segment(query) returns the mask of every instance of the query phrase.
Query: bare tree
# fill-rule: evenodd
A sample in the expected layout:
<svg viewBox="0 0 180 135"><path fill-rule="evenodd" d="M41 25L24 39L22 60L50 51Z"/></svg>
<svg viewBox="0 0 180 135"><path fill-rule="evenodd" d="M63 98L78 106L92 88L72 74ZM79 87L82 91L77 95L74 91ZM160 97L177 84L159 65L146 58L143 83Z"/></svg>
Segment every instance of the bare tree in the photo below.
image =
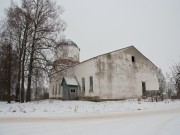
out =
<svg viewBox="0 0 180 135"><path fill-rule="evenodd" d="M18 68L16 86L16 101L24 102L25 88L27 88L26 93L26 102L31 101L31 96L32 92L31 88L33 83L38 83L35 81L40 80L48 73L53 64L51 55L55 52L56 45L57 47L58 36L65 28L64 22L61 20L60 16L63 12L62 7L58 6L56 3L51 0L21 0L23 5L19 6L12 2L6 13L6 17L3 25L4 29L0 32L1 34L6 33L11 35L11 38L9 37L8 41L13 48L17 58L17 62ZM8 57L8 60L11 60L11 57ZM10 56L10 54L8 54L5 55ZM38 86L36 85L36 91ZM10 61L9 65L12 62ZM27 87L24 85L27 84ZM11 70L9 67L9 71ZM11 49L8 50L11 51Z"/></svg>
<svg viewBox="0 0 180 135"><path fill-rule="evenodd" d="M25 88L24 90L25 78L25 61L28 57L27 49L28 43L28 39L31 33L31 20L29 14L29 10L23 10L23 6L22 8L18 7L15 3L11 3L11 5L7 10L7 26L12 29L13 42L15 45L16 50L18 58L18 79L16 87L16 101L21 100L21 102L24 102L24 94ZM20 97L20 88L21 90L21 98ZM21 83L21 87L20 85Z"/></svg>
<svg viewBox="0 0 180 135"><path fill-rule="evenodd" d="M166 93L169 99L171 99L172 96L176 94L176 90L174 82L171 80L170 79L168 83L167 81L167 88Z"/></svg>
<svg viewBox="0 0 180 135"><path fill-rule="evenodd" d="M0 38L1 53L1 71L4 72L1 76L4 84L2 88L4 89L3 91L4 95L8 95L6 97L9 104L11 101L11 94L13 93L14 85L12 85L16 82L12 80L12 78L16 80L16 68L17 70L16 62L16 58L13 46L13 43L12 30L4 25L3 24L4 28L1 29Z"/></svg>
<svg viewBox="0 0 180 135"><path fill-rule="evenodd" d="M13 31L14 42L16 45L17 52L18 58L18 80L16 86L16 102L19 98L20 90L20 85L21 69L21 62L22 52L21 41L22 43L21 39L22 29L23 29L22 27L22 23L19 21L21 21L19 13L19 8L13 3L11 3L11 5L7 10L6 16L7 16L6 24L7 26L5 27L8 27L12 29Z"/></svg>
<svg viewBox="0 0 180 135"><path fill-rule="evenodd" d="M173 67L172 65L171 72L172 70L171 75L171 81L174 82L177 92L177 96L180 97L180 63L175 64Z"/></svg>
<svg viewBox="0 0 180 135"><path fill-rule="evenodd" d="M162 101L163 99L163 93L166 92L167 87L166 80L166 79L163 74L161 69L159 68L157 72L158 73L157 76L158 74L159 88L161 95Z"/></svg>
<svg viewBox="0 0 180 135"><path fill-rule="evenodd" d="M166 78L164 76L164 74L163 74L161 69L158 69L158 76L159 86L159 90L162 92L166 91Z"/></svg>
<svg viewBox="0 0 180 135"><path fill-rule="evenodd" d="M8 66L7 57L8 53L7 55L8 50L7 45L3 44L2 43L1 41L0 48L0 99L3 101L7 100L7 68Z"/></svg>
<svg viewBox="0 0 180 135"><path fill-rule="evenodd" d="M31 100L31 86L33 73L33 69L35 68L39 68L47 72L46 65L51 63L48 59L47 54L49 51L53 51L55 46L56 46L56 40L58 33L64 30L64 26L60 17L60 16L63 11L61 7L57 6L55 2L48 0L23 0L24 3L26 3L26 7L30 7L30 11L31 11L30 15L32 19L33 24L32 27L32 35L31 40L32 42L30 46L30 58L28 70L27 94L26 99L27 102ZM37 64L38 62L38 67L34 67L35 60Z"/></svg>

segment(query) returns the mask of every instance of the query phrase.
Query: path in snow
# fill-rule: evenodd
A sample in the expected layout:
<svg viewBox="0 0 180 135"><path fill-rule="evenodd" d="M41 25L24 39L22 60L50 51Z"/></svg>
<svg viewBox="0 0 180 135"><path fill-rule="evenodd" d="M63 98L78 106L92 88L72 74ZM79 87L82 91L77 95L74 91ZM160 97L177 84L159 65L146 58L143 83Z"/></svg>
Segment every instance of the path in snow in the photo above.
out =
<svg viewBox="0 0 180 135"><path fill-rule="evenodd" d="M121 134L128 135L179 135L180 133L179 122L180 124L180 106L175 106L177 107L163 108L159 109L143 110L127 112L122 112L95 114L89 114L69 116L58 116L54 117L54 116L45 117L43 116L39 118L35 117L34 118L22 117L0 117L0 135L58 135L75 135L73 134L82 135L119 135Z"/></svg>

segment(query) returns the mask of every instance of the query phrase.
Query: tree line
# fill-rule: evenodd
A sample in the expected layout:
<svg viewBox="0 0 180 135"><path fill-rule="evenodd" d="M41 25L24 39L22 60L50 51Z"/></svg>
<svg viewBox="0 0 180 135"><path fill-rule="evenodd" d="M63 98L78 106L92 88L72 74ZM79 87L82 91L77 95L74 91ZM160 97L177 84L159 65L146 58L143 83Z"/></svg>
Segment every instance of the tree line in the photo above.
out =
<svg viewBox="0 0 180 135"><path fill-rule="evenodd" d="M180 62L175 64L171 67L171 73L170 73L167 75L169 79L169 82L167 86L168 90L170 90L171 93L173 89L176 91L176 95L178 95L176 97L180 99Z"/></svg>
<svg viewBox="0 0 180 135"><path fill-rule="evenodd" d="M37 94L39 89L43 86L44 79L53 65L53 59L52 55L56 50L57 43L60 35L65 29L65 24L61 17L64 9L55 2L51 0L21 0L21 6L11 1L11 5L6 10L5 14L5 18L1 21L0 40L0 100L7 100L9 104L11 101L11 95L15 95L15 101L19 101L22 103L31 101L33 92Z"/></svg>
<svg viewBox="0 0 180 135"><path fill-rule="evenodd" d="M175 98L179 98L180 100L180 63L177 63L169 68L172 70L168 73L167 73L166 77L163 75L165 74L163 74L161 69L158 69L158 73L157 71L158 74L159 88L160 91L168 96L168 98L174 97Z"/></svg>

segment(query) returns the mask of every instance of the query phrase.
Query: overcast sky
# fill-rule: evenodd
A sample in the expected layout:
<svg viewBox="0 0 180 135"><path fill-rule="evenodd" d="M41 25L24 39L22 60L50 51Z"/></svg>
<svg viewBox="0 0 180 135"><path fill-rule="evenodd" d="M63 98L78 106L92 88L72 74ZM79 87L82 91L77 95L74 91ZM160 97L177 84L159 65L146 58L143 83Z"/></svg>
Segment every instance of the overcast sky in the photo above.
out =
<svg viewBox="0 0 180 135"><path fill-rule="evenodd" d="M67 22L68 26L65 33L66 38L70 39L76 43L81 50L81 61L85 60L98 55L119 49L128 46L133 45L139 50L165 73L170 71L169 67L176 63L180 60L180 0L57 0L57 2L63 6L65 11L62 17ZM10 0L0 0L0 15L2 18L4 8L8 7ZM21 0L13 0L18 2Z"/></svg>

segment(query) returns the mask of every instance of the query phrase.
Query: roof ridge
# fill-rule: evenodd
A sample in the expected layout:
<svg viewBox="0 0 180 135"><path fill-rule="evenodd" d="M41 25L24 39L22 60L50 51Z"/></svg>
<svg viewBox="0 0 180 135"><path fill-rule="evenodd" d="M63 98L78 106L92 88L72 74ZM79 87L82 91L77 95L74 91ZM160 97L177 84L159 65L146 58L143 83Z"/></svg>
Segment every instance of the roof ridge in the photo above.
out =
<svg viewBox="0 0 180 135"><path fill-rule="evenodd" d="M126 49L132 47L136 48L132 45L130 46L129 46L119 49L106 53L99 55L96 56L89 59L83 61L78 64L80 64L95 58L106 55L107 54L115 52Z"/></svg>

